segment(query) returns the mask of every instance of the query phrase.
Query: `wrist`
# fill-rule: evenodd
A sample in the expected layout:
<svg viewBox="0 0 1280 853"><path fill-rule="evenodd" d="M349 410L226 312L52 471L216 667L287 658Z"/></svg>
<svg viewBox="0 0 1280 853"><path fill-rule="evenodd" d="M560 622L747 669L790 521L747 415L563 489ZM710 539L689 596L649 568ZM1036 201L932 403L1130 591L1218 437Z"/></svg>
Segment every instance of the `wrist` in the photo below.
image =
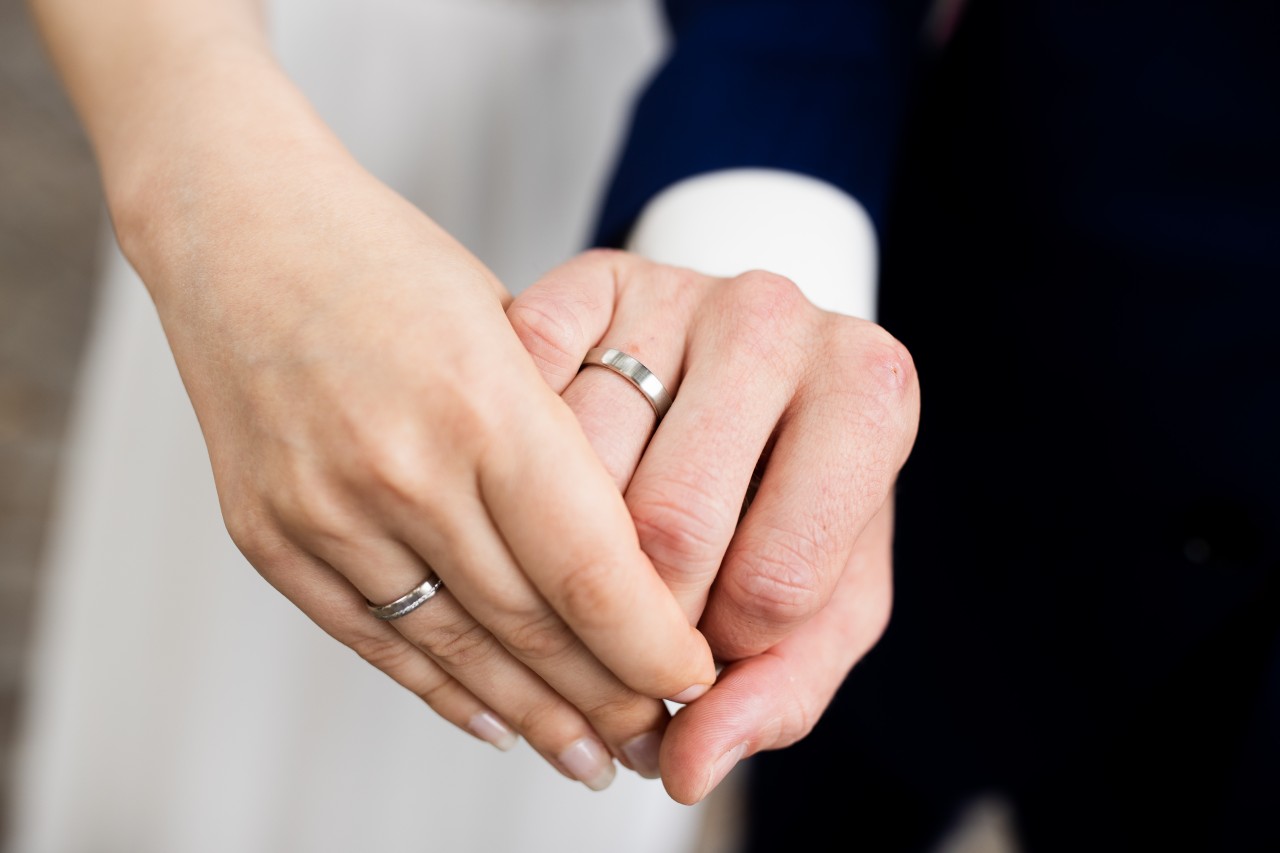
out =
<svg viewBox="0 0 1280 853"><path fill-rule="evenodd" d="M93 135L107 205L117 237L127 257L140 271L154 265L156 254L168 256L184 247L173 242L195 222L205 225L239 220L254 206L312 174L319 181L324 174L358 168L345 149L268 55L239 45L211 49L197 61L153 70L157 81L139 88L110 124L99 123Z"/></svg>

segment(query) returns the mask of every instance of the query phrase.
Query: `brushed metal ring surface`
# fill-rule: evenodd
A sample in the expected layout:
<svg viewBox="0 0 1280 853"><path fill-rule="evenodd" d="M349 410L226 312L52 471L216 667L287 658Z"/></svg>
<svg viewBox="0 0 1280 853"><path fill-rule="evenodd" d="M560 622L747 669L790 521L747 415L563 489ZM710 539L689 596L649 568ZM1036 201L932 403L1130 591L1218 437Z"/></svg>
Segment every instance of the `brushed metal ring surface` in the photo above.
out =
<svg viewBox="0 0 1280 853"><path fill-rule="evenodd" d="M390 621L401 617L413 611L433 597L444 584L435 572L431 571L424 581L404 595L389 603L382 605L367 604L369 611L376 617L384 621Z"/></svg>
<svg viewBox="0 0 1280 853"><path fill-rule="evenodd" d="M661 381L635 357L616 349L605 347L595 347L588 351L581 367L594 366L605 367L625 378L641 392L654 410L658 421L663 418L671 406L673 401L671 396Z"/></svg>

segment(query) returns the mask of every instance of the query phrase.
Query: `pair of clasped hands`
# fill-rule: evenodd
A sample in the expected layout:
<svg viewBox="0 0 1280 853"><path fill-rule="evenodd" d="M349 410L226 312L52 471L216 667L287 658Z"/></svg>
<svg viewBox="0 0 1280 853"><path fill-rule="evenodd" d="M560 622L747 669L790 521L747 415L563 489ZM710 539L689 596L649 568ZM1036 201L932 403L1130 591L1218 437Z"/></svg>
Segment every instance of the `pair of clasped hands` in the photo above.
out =
<svg viewBox="0 0 1280 853"><path fill-rule="evenodd" d="M919 393L907 350L874 323L817 309L788 279L761 271L720 279L619 252L588 252L549 272L514 300L486 267L425 214L370 175L322 131L292 134L247 121L239 133L185 146L186 161L126 185L113 212L122 247L149 287L203 431L226 524L237 545L265 579L329 633L459 727L505 750L522 738L562 774L598 790L612 782L617 763L662 782L672 799L688 805L702 800L744 756L794 743L810 731L852 666L880 638L891 608L892 486L915 438ZM601 344L635 356L665 383L675 402L655 430L655 412L636 388L608 369L580 369L586 351ZM417 586L433 569L444 582L438 594L406 616L383 622L368 610ZM744 499L759 465L759 487L743 514Z"/></svg>

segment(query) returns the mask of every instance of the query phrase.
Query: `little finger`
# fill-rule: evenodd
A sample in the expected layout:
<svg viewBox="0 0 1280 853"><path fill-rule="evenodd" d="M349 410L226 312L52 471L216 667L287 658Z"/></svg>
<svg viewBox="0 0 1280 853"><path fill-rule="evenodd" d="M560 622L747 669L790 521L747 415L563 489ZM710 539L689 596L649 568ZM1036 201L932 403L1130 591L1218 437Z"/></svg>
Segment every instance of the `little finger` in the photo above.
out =
<svg viewBox="0 0 1280 853"><path fill-rule="evenodd" d="M422 700L439 715L461 729L504 751L512 748L518 741L518 736L502 717L453 678L439 665L388 624L370 617L364 599L354 587L328 564L291 545L279 545L271 549L269 558L255 564L264 578L323 630Z"/></svg>
<svg viewBox="0 0 1280 853"><path fill-rule="evenodd" d="M347 566L354 585L366 597L365 608L372 618L385 622L494 711L560 771L597 791L609 786L615 772L611 753L586 717L573 703L517 658L463 606L440 578L447 577L466 587L467 575L448 554L461 553L461 549L439 549L440 536L431 536L430 543L431 563L403 543L376 537L328 542L320 555L337 567ZM626 734L632 736L662 728L668 715L661 703L626 690L605 671L600 675L633 701L636 713L646 712ZM480 531L480 538L495 539L492 529ZM656 750L647 771L656 774ZM512 566L517 586L523 580Z"/></svg>

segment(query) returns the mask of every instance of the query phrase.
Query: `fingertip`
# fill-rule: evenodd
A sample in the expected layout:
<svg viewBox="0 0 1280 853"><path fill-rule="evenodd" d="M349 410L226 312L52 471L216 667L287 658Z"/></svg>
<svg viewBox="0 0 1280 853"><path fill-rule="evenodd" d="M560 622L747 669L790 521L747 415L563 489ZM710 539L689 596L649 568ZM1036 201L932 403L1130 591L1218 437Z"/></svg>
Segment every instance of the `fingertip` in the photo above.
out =
<svg viewBox="0 0 1280 853"><path fill-rule="evenodd" d="M709 667L698 666L694 677L685 679L683 687L673 690L670 681L666 682L665 692L660 692L656 694L665 701L680 706L687 706L704 696L714 687L717 680L717 674Z"/></svg>
<svg viewBox="0 0 1280 853"><path fill-rule="evenodd" d="M504 721L491 711L483 711L473 715L468 722L467 729L475 736L489 743L501 751L509 751L519 742L520 738Z"/></svg>
<svg viewBox="0 0 1280 853"><path fill-rule="evenodd" d="M559 764L570 772L572 777L594 791L602 791L609 787L616 776L616 768L612 756L604 746L593 738L584 738L576 741L557 756Z"/></svg>
<svg viewBox="0 0 1280 853"><path fill-rule="evenodd" d="M622 746L622 751L630 768L645 779L655 779L660 778L660 750L663 733L654 731L642 734L632 739Z"/></svg>
<svg viewBox="0 0 1280 853"><path fill-rule="evenodd" d="M691 806L700 803L713 793L729 776L747 754L750 745L745 741L735 742L731 740L732 745L717 755L713 752L705 761L697 762L687 760L680 762L681 766L665 770L662 777L667 794L678 803Z"/></svg>
<svg viewBox="0 0 1280 853"><path fill-rule="evenodd" d="M668 697L669 701L682 705L687 705L703 695L709 691L711 685L706 683L699 683L690 686L672 696Z"/></svg>
<svg viewBox="0 0 1280 853"><path fill-rule="evenodd" d="M701 789L696 801L700 801L704 799L723 782L729 774L741 761L745 756L749 745L745 741L727 750L712 762L706 773Z"/></svg>

